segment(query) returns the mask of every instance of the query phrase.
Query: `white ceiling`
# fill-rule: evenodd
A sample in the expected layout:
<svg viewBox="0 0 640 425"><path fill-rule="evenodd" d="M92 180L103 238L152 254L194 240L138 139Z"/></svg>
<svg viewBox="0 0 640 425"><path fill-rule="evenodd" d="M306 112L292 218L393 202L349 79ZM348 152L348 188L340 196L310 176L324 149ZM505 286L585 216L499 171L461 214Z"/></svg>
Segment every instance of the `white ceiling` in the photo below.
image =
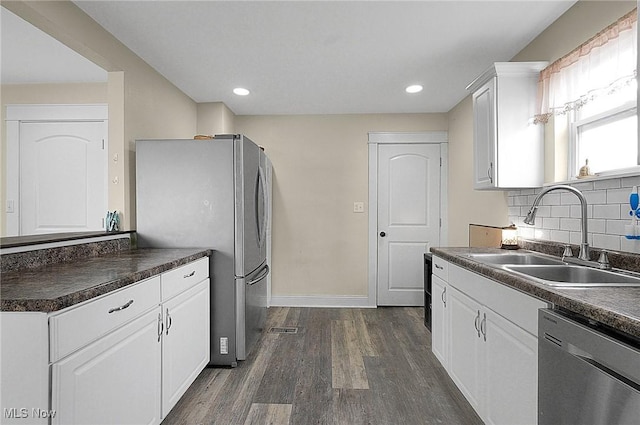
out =
<svg viewBox="0 0 640 425"><path fill-rule="evenodd" d="M573 4L574 0L546 1L471 1L449 0L440 1L74 1L79 7L196 102L224 102L238 115L447 112L468 94L464 88L493 62L509 60ZM423 84L425 91L410 96L403 90L409 84ZM240 97L232 94L232 89L239 86L252 90L250 96Z"/></svg>

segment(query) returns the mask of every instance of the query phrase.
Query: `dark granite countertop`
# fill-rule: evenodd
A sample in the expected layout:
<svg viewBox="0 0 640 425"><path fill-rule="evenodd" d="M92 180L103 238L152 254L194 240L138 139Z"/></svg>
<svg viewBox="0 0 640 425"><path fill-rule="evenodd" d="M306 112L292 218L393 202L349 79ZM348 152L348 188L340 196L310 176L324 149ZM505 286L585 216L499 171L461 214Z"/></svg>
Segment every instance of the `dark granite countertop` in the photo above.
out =
<svg viewBox="0 0 640 425"><path fill-rule="evenodd" d="M430 248L433 253L452 263L509 286L552 303L557 306L603 324L615 330L631 336L640 340L640 287L609 287L587 288L561 288L548 286L531 279L517 275L501 268L480 263L464 256L473 253L504 253L504 251L496 248Z"/></svg>
<svg viewBox="0 0 640 425"><path fill-rule="evenodd" d="M61 262L29 270L14 271L2 273L0 284L0 311L26 311L49 312L56 311L95 297L99 296L204 257L211 255L211 251L202 249L139 249L125 251L68 262Z"/></svg>

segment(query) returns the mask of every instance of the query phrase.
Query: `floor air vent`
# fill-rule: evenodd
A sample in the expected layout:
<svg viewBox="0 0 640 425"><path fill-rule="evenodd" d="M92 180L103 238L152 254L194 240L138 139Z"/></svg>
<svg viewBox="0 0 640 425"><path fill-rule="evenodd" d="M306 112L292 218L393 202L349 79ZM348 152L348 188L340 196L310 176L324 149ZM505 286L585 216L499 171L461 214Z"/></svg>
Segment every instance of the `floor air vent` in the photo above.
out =
<svg viewBox="0 0 640 425"><path fill-rule="evenodd" d="M298 327L273 327L269 329L269 333L292 334L296 334L298 331Z"/></svg>

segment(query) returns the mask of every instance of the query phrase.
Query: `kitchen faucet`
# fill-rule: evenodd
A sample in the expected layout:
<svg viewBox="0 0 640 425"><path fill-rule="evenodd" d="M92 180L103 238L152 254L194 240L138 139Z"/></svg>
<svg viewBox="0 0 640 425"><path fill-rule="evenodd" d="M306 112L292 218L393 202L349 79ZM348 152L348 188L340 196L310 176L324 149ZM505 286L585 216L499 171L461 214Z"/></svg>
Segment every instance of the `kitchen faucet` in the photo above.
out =
<svg viewBox="0 0 640 425"><path fill-rule="evenodd" d="M537 195L524 221L525 224L531 225L535 224L535 216L538 208L538 204L543 196L552 191L559 190L565 190L574 193L579 198L581 205L581 237L582 241L580 245L580 252L578 258L579 260L588 261L590 260L590 249L587 240L587 203L583 194L577 189L568 185L554 185L556 186L551 186L544 189Z"/></svg>

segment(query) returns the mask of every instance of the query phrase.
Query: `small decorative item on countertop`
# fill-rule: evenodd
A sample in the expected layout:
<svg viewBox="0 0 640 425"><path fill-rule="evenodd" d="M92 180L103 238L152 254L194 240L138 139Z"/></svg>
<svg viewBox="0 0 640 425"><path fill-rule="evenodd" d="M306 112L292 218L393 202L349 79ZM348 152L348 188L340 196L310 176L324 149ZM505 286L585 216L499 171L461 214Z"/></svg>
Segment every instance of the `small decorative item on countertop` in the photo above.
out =
<svg viewBox="0 0 640 425"><path fill-rule="evenodd" d="M196 140L205 140L212 139L215 137L212 135L195 135L194 138Z"/></svg>
<svg viewBox="0 0 640 425"><path fill-rule="evenodd" d="M640 197L637 186L634 186L629 198L630 207L631 207L629 214L631 218L630 224L625 225L625 237L628 239L633 239L640 240L640 227L638 224L638 219L640 219Z"/></svg>
<svg viewBox="0 0 640 425"><path fill-rule="evenodd" d="M501 249L519 249L518 242L518 237L517 228L512 222L511 225L507 227L502 228L502 234Z"/></svg>
<svg viewBox="0 0 640 425"><path fill-rule="evenodd" d="M119 217L118 212L114 210L113 212L109 211L107 212L105 224L105 228L107 232L114 232L119 231Z"/></svg>
<svg viewBox="0 0 640 425"><path fill-rule="evenodd" d="M585 165L584 165L579 169L578 178L581 179L593 176L590 171L589 162L587 158L585 161Z"/></svg>

